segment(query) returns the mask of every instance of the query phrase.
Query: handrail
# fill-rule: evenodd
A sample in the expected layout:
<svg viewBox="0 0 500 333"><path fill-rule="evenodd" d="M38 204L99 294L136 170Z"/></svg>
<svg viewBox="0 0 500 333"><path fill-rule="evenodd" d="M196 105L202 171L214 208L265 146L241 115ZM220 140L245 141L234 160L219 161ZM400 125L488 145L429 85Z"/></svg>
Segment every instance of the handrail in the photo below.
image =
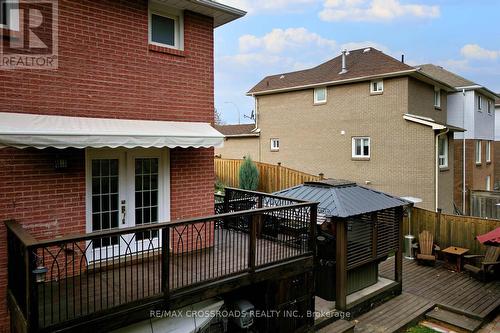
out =
<svg viewBox="0 0 500 333"><path fill-rule="evenodd" d="M118 229L113 229L88 233L76 234L59 237L60 238L49 240L37 240L23 229L17 222L12 221L8 225L6 221L6 224L9 229L14 232L21 230L25 233L22 235L29 235L29 237L25 237L28 243L23 243L27 246L52 246L73 241L83 241L93 239L113 236L150 230L158 230L164 228L182 226L188 224L202 223L208 221L225 219L272 212L290 208L300 208L318 204L313 202L304 202L295 204L272 207L267 207L244 210L236 212L217 214L208 216L174 220L175 221L162 222ZM24 240L21 236L20 240Z"/></svg>
<svg viewBox="0 0 500 333"><path fill-rule="evenodd" d="M30 246L37 245L39 241L35 238L18 223L17 221L13 220L8 220L4 222L6 226L11 232L15 234L24 245L28 247Z"/></svg>

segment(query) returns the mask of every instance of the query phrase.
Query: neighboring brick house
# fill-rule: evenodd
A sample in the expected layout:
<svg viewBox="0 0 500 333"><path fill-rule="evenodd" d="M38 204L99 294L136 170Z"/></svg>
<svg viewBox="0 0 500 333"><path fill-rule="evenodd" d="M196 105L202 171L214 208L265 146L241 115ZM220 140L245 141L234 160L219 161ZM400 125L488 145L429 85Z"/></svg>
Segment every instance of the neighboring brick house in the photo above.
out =
<svg viewBox="0 0 500 333"><path fill-rule="evenodd" d="M250 156L254 160L259 160L259 133L256 129L255 124L239 124L237 125L215 125L216 129L225 136L224 146L215 149L215 156L220 158L231 159L241 159L246 156Z"/></svg>
<svg viewBox="0 0 500 333"><path fill-rule="evenodd" d="M446 94L454 88L373 48L367 48L348 52L313 68L295 72L267 76L249 91L248 95L255 97L257 126L260 131L260 161L273 164L279 162L286 166L313 174L324 173L326 177L346 179L395 195L416 197L422 200L418 206L433 210L440 208L447 212L453 212L453 156L454 152L453 131L462 129L447 125L447 105Z"/></svg>
<svg viewBox="0 0 500 333"><path fill-rule="evenodd" d="M454 200L459 209L468 213L469 194L471 190L493 190L494 183L495 153L494 145L495 135L495 111L494 106L496 95L485 87L457 75L441 67L430 64L415 66L428 75L449 85L454 87L456 90L447 94L448 116L447 123L466 129L464 133L458 132L454 133L455 144L454 161L455 187ZM464 166L464 147L465 149L465 175L463 174ZM465 206L463 199L465 194ZM465 176L465 186L463 180Z"/></svg>
<svg viewBox="0 0 500 333"><path fill-rule="evenodd" d="M208 0L180 1L108 1L83 1L58 1L59 51L58 70L0 70L0 222L0 295L0 331L8 331L9 323L6 295L7 281L7 245L5 220L14 219L39 239L53 239L64 235L185 218L213 214L214 206L213 189L214 182L213 147L223 144L223 136L211 127L214 117L214 28L243 16L245 12ZM134 169L150 181L151 203L134 205ZM14 36L6 20L2 19L0 41L6 45ZM95 186L94 178L109 185L112 193Z"/></svg>

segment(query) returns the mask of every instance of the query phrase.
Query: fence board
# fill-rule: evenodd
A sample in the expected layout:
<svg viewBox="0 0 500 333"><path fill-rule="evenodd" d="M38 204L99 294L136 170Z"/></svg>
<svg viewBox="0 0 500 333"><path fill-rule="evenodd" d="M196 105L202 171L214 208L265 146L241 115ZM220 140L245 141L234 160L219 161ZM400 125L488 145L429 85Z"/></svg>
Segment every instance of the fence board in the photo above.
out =
<svg viewBox="0 0 500 333"><path fill-rule="evenodd" d="M411 217L410 233L417 237L420 232L427 230L434 234L436 243L443 249L449 246L456 246L471 249L470 253L477 254L481 254L485 252L486 247L482 245L476 240L476 236L483 234L500 227L500 220L492 219L484 219L479 217L455 215L441 214L419 208L413 207ZM405 217L403 228L404 234L408 234L408 217Z"/></svg>
<svg viewBox="0 0 500 333"><path fill-rule="evenodd" d="M259 184L258 191L270 193L301 184L307 181L314 181L321 180L322 177L306 173L285 167L278 164L277 165L258 162L254 162L258 168L259 174ZM225 185L231 187L239 187L239 170L243 161L240 159L224 159L216 158L214 161L215 172L217 179Z"/></svg>

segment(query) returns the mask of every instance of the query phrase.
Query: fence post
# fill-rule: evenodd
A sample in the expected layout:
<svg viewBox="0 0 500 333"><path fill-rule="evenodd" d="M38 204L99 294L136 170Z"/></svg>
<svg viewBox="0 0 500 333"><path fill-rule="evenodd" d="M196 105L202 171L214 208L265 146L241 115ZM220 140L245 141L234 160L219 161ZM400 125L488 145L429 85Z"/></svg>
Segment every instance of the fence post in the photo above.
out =
<svg viewBox="0 0 500 333"><path fill-rule="evenodd" d="M438 208L436 213L435 214L435 232L434 230L435 236L435 242L439 244L441 239L440 231L441 219L442 209L440 208Z"/></svg>
<svg viewBox="0 0 500 333"><path fill-rule="evenodd" d="M281 162L278 162L277 165L277 179L276 186L277 188L270 192L280 191L281 189Z"/></svg>
<svg viewBox="0 0 500 333"><path fill-rule="evenodd" d="M320 180L323 180L324 178L324 173L319 173Z"/></svg>
<svg viewBox="0 0 500 333"><path fill-rule="evenodd" d="M252 216L252 217L249 228L249 250L248 252L249 256L248 260L250 272L253 273L255 272L256 264L256 245L257 241L256 228L257 223L259 223L260 219L260 214L256 214Z"/></svg>
<svg viewBox="0 0 500 333"><path fill-rule="evenodd" d="M169 286L170 268L169 266L170 262L170 227L166 227L162 229L162 250L161 248L162 254L162 285L161 285L164 298L169 298L170 294L170 284Z"/></svg>

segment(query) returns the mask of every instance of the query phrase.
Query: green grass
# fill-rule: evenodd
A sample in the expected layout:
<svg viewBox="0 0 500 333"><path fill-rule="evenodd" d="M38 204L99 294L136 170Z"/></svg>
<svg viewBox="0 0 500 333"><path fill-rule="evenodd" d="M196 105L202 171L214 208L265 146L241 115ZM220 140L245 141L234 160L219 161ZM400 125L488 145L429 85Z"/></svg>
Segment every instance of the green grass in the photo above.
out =
<svg viewBox="0 0 500 333"><path fill-rule="evenodd" d="M434 330L423 326L418 325L413 327L412 327L407 330L406 333L434 333L438 332Z"/></svg>

